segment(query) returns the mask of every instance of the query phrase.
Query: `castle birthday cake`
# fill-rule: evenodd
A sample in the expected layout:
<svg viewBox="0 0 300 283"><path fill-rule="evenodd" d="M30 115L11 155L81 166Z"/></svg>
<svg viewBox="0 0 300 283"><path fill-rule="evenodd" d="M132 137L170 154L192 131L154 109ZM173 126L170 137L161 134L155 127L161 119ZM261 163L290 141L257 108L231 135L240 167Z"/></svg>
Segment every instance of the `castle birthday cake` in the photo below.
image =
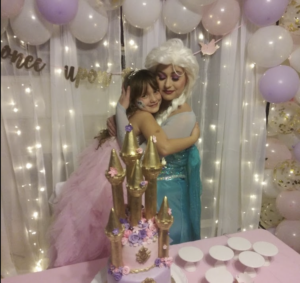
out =
<svg viewBox="0 0 300 283"><path fill-rule="evenodd" d="M124 170L117 154L115 150L112 150L109 166L106 172L106 177L112 185L113 204L108 221L105 232L111 243L111 254L108 265L107 283L113 283L117 282L126 283L171 283L170 267L173 261L169 254L169 238L168 233L173 221L173 217L167 201L167 197L164 198L158 213L156 212L157 178L162 168L161 162L155 146L155 137L150 137L142 161L141 160L143 150L138 147L137 141L130 124L126 128L126 133L120 156L126 165L126 170ZM125 174L128 200L127 206L124 202L123 188L122 184L125 178ZM142 206L142 197L145 193L145 207Z"/></svg>

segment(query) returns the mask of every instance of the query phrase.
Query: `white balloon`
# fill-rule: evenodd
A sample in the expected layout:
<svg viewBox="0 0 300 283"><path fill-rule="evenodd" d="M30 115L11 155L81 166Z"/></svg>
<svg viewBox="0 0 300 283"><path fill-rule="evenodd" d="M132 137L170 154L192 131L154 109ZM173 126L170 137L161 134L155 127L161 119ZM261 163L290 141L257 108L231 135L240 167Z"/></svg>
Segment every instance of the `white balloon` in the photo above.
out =
<svg viewBox="0 0 300 283"><path fill-rule="evenodd" d="M196 28L200 22L202 18L202 16L201 15L190 10L183 6L181 2L178 0L169 0L164 2L163 9L163 16L164 22L169 30L170 30L175 33L180 34L185 34L190 32Z"/></svg>
<svg viewBox="0 0 300 283"><path fill-rule="evenodd" d="M6 31L8 24L8 19L6 18L1 18L1 35Z"/></svg>
<svg viewBox="0 0 300 283"><path fill-rule="evenodd" d="M296 71L300 73L300 47L298 47L298 48L294 50L291 54L289 58L290 66L296 70Z"/></svg>
<svg viewBox="0 0 300 283"><path fill-rule="evenodd" d="M279 26L267 26L259 29L254 33L248 42L247 46L249 58L255 62L258 65L262 67L269 68L274 67L279 65L286 60L291 53L293 46L293 40L289 32L285 29Z"/></svg>
<svg viewBox="0 0 300 283"><path fill-rule="evenodd" d="M144 29L149 27L153 25L157 20L159 17L161 13L162 8L162 4L160 0L142 0L144 1L136 0L124 0L123 6L122 6L125 19L133 26Z"/></svg>
<svg viewBox="0 0 300 283"><path fill-rule="evenodd" d="M10 24L13 31L16 36L28 44L33 45L40 45L48 41L52 35L53 25L47 21L43 19L41 15L36 11L35 4L35 0L26 0L23 7L21 11L17 16L10 19Z"/></svg>
<svg viewBox="0 0 300 283"><path fill-rule="evenodd" d="M189 10L197 13L201 15L202 15L203 10L203 6L206 5L210 4L217 0L180 0L180 1L182 4L184 6L189 9Z"/></svg>
<svg viewBox="0 0 300 283"><path fill-rule="evenodd" d="M270 198L276 198L281 191L274 183L273 180L273 169L267 169L264 171L264 175L263 190L264 195Z"/></svg>
<svg viewBox="0 0 300 283"><path fill-rule="evenodd" d="M90 6L86 1L79 0L78 11L75 17L68 25L73 36L82 42L90 44L95 43L99 41L106 35L108 28L108 18L106 10L103 8L98 8L97 11Z"/></svg>

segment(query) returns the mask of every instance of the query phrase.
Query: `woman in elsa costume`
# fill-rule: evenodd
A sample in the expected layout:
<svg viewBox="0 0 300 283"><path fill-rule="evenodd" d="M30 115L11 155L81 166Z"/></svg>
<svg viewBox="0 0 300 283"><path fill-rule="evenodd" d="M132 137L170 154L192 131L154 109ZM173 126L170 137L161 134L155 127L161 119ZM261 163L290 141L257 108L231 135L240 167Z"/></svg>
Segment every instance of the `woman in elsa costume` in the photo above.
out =
<svg viewBox="0 0 300 283"><path fill-rule="evenodd" d="M50 268L73 264L92 260L109 256L110 248L110 243L104 232L112 205L112 194L111 185L105 177L105 172L108 168L112 148L119 152L120 149L115 138L109 138L102 134L108 131L104 131L80 156L79 166L65 183L62 189L62 193L54 207L54 220L49 230L49 238L50 246L49 250ZM155 133L158 139L157 148L167 154L181 151L185 148L193 145L199 137L200 131L197 124L187 137L178 139L169 139L154 119L153 114L158 112L162 100L157 81L155 76L150 70L140 70L136 72L132 72L125 77L124 82L124 87L130 86L131 92L128 110L124 114L127 121L127 115L133 127L133 131L138 137L142 136L147 139ZM147 129L140 130L139 120L146 120L148 124Z"/></svg>
<svg viewBox="0 0 300 283"><path fill-rule="evenodd" d="M196 121L196 117L190 106L186 102L187 98L191 95L193 86L198 75L199 67L194 55L190 49L185 47L180 39L172 39L167 41L159 47L153 49L147 56L145 62L145 67L155 73L159 87L160 92L163 100L159 111L156 115L156 120L161 126L169 139L188 137L191 133ZM176 244L200 239L200 225L201 207L200 198L202 190L200 175L200 159L197 147L194 145L177 153L171 154L165 157L166 165L157 179L157 210L160 206L165 195L168 197L168 201L174 217L174 222L170 229L170 237L172 240L172 244ZM125 135L124 127L128 122L126 115L125 108L127 107L130 90L126 90L126 95L123 93L117 106L116 118L117 128L117 136L119 144L122 144ZM141 129L149 126L145 120L140 126ZM158 149L160 156L167 155ZM110 132L114 131L112 125Z"/></svg>

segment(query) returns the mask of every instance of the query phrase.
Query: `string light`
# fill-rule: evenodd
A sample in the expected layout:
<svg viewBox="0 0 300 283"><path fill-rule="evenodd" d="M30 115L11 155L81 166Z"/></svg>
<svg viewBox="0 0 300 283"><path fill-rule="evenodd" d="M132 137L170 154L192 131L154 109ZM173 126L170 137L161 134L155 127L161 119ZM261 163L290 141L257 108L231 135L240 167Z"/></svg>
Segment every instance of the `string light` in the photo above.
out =
<svg viewBox="0 0 300 283"><path fill-rule="evenodd" d="M41 192L45 191L45 189L43 186L41 189L40 187L40 191L43 191Z"/></svg>
<svg viewBox="0 0 300 283"><path fill-rule="evenodd" d="M31 89L29 87L25 89L26 94L27 93L30 93L31 91Z"/></svg>
<svg viewBox="0 0 300 283"><path fill-rule="evenodd" d="M26 166L27 170L28 169L32 168L32 164L31 163L27 163Z"/></svg>
<svg viewBox="0 0 300 283"><path fill-rule="evenodd" d="M21 131L19 129L17 132L17 135L21 135Z"/></svg>
<svg viewBox="0 0 300 283"><path fill-rule="evenodd" d="M13 110L14 112L18 112L18 108L14 108Z"/></svg>
<svg viewBox="0 0 300 283"><path fill-rule="evenodd" d="M40 126L36 126L35 130L36 128L36 130L40 130L41 127Z"/></svg>

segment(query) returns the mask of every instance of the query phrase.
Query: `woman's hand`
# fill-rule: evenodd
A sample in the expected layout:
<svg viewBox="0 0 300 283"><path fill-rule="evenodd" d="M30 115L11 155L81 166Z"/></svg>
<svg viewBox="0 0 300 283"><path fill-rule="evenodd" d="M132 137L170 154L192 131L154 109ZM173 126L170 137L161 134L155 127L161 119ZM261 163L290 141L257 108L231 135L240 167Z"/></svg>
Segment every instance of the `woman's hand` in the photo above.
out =
<svg viewBox="0 0 300 283"><path fill-rule="evenodd" d="M191 134L191 135L195 140L195 142L199 139L200 135L200 130L198 122L196 122Z"/></svg>
<svg viewBox="0 0 300 283"><path fill-rule="evenodd" d="M107 128L109 132L110 136L113 136L111 137L117 136L116 131L116 116L114 115L112 116L110 116L107 120Z"/></svg>
<svg viewBox="0 0 300 283"><path fill-rule="evenodd" d="M126 109L129 107L130 101L130 86L127 87L127 90L124 89L124 85L122 88L122 93L119 99L119 103Z"/></svg>

